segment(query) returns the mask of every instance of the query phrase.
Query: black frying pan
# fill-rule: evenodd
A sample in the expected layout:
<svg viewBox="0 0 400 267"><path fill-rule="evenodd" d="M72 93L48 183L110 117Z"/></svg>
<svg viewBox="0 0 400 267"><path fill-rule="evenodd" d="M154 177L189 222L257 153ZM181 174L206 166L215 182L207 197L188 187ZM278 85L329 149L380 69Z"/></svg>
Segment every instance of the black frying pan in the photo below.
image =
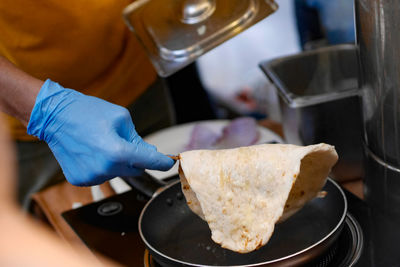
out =
<svg viewBox="0 0 400 267"><path fill-rule="evenodd" d="M258 250L247 254L236 253L222 248L211 240L211 233L207 224L190 210L181 191L181 185L178 180L158 191L144 208L139 219L139 231L142 239L156 261L163 266L293 266L306 263L318 257L329 248L339 235L344 225L347 209L347 202L343 191L333 180L329 178L323 190L328 192L325 198L316 198L310 202L298 212L284 222L276 225L275 231L269 242Z"/></svg>

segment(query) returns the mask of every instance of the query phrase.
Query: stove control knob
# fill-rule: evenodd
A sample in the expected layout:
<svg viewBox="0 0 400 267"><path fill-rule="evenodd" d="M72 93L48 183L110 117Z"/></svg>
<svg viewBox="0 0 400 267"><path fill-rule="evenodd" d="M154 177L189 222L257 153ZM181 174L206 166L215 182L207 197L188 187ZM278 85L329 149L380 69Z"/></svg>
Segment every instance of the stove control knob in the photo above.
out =
<svg viewBox="0 0 400 267"><path fill-rule="evenodd" d="M99 206L97 210L98 214L102 216L110 216L115 215L122 211L123 207L121 203L117 202L106 202Z"/></svg>

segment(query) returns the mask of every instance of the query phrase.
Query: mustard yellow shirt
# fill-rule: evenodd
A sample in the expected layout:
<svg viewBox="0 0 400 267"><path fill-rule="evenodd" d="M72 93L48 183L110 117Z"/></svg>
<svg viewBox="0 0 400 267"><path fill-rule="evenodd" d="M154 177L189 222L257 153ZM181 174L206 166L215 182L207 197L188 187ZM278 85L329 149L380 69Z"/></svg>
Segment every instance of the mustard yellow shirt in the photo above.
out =
<svg viewBox="0 0 400 267"><path fill-rule="evenodd" d="M49 78L68 88L76 89L86 94L93 95L114 103L125 106L133 101L155 80L156 74L142 48L134 36L123 23L122 16L122 10L131 1L121 0L70 0L66 1L54 0L1 0L0 5L0 54L12 62L18 67L28 73L43 80ZM14 138L18 140L33 140L34 138L26 135L26 129L16 120L10 117L8 119Z"/></svg>

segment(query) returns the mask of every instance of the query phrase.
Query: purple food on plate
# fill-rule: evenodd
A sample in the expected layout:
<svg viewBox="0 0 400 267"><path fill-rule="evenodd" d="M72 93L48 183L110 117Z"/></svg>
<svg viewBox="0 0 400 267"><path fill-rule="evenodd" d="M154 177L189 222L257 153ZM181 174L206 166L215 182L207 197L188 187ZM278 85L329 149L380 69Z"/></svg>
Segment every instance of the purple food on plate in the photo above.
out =
<svg viewBox="0 0 400 267"><path fill-rule="evenodd" d="M260 137L260 135L257 124L255 119L248 117L241 117L233 120L222 129L220 133L217 133L210 129L203 123L197 124L193 127L188 144L185 146L184 150L211 149L215 149L234 148L242 146L249 146L257 143Z"/></svg>
<svg viewBox="0 0 400 267"><path fill-rule="evenodd" d="M220 134L214 132L207 127L202 124L198 124L193 127L190 138L189 143L185 146L185 150L207 149L213 149L216 142L219 138Z"/></svg>
<svg viewBox="0 0 400 267"><path fill-rule="evenodd" d="M214 148L220 149L229 148L233 148L243 146L249 146L257 143L259 139L260 135L257 125L256 120L252 118L248 117L241 117L243 118L238 118L234 120L222 129L222 134L214 145Z"/></svg>

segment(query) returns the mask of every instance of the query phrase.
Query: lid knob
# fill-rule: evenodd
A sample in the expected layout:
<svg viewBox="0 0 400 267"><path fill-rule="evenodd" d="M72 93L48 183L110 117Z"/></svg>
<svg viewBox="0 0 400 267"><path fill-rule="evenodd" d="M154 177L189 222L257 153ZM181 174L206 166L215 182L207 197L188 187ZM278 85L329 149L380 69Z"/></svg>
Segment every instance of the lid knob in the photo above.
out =
<svg viewBox="0 0 400 267"><path fill-rule="evenodd" d="M183 23L190 24L195 24L205 20L214 12L216 4L215 5L215 0L187 0L183 2L182 12L183 10L183 15L181 20Z"/></svg>

